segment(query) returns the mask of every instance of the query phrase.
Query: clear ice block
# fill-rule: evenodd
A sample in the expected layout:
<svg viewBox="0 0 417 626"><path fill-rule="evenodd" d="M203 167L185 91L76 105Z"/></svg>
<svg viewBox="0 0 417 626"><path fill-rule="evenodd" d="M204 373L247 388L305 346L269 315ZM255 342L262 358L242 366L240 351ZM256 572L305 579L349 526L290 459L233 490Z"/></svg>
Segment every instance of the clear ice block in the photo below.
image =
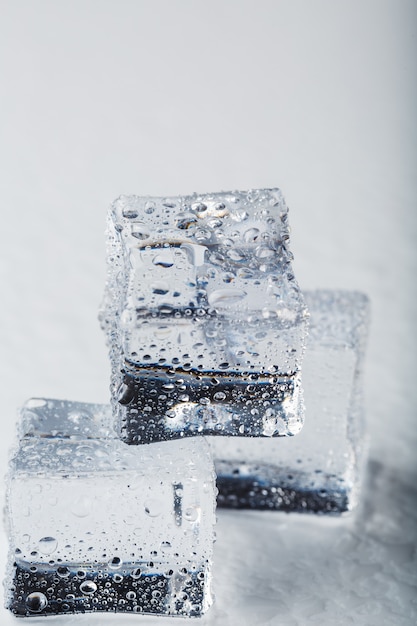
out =
<svg viewBox="0 0 417 626"><path fill-rule="evenodd" d="M108 282L101 318L108 340L112 365L112 391L113 405L122 439L134 444L198 434L250 436L281 436L297 434L302 425L303 415L300 370L308 316L302 295L292 273L287 208L280 190L273 189L167 198L120 197L111 208L108 229Z"/></svg>
<svg viewBox="0 0 417 626"><path fill-rule="evenodd" d="M200 438L130 447L117 438L109 425L112 421L110 407L53 400L31 400L23 407L20 431L21 439L10 464L7 498L7 518L10 543L10 553L5 585L6 605L17 617L102 611L194 616L202 615L210 605L210 569L214 532L214 479L213 466L207 442Z"/></svg>
<svg viewBox="0 0 417 626"><path fill-rule="evenodd" d="M310 332L303 364L303 381L306 409L306 422L302 431L297 437L280 440L219 438L210 438L217 474L218 506L239 508L276 509L285 511L339 513L351 510L356 505L364 440L362 384L362 371L369 312L368 297L356 292L330 291L303 292L310 312Z"/></svg>

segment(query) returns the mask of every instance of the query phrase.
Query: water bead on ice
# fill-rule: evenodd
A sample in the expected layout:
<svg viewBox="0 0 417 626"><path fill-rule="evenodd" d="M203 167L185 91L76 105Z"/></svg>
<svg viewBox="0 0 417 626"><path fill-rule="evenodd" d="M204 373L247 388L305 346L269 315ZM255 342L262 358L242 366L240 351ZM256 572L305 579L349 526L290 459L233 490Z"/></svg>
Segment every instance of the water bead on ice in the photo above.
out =
<svg viewBox="0 0 417 626"><path fill-rule="evenodd" d="M96 583L90 580L85 580L87 581L82 582L80 586L80 589L81 593L85 595L89 595L93 594L97 591L97 587Z"/></svg>
<svg viewBox="0 0 417 626"><path fill-rule="evenodd" d="M32 613L41 613L46 607L48 603L47 597L43 593L39 592L32 592L26 597L25 604L28 610Z"/></svg>

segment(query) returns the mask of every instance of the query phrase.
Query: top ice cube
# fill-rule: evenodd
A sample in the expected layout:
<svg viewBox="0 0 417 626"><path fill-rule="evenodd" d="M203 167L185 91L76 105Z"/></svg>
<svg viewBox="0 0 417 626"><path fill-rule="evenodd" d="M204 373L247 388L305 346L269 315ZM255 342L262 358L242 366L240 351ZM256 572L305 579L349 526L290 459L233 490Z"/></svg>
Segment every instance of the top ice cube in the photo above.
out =
<svg viewBox="0 0 417 626"><path fill-rule="evenodd" d="M287 208L280 189L184 196L176 198L120 197L111 207L108 229L108 254L109 276L101 320L108 337L112 364L112 396L122 436L129 444L196 434L212 434L250 436L279 436L296 434L302 425L302 402L300 386L300 369L307 322L307 312L302 295L292 273Z"/></svg>

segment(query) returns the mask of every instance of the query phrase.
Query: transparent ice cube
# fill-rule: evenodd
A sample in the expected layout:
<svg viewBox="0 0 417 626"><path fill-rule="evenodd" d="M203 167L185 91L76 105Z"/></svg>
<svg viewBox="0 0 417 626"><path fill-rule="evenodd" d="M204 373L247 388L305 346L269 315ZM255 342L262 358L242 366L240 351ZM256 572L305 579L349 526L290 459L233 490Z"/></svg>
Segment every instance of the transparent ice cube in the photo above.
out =
<svg viewBox="0 0 417 626"><path fill-rule="evenodd" d="M306 422L301 433L297 437L280 440L219 438L210 438L217 474L218 506L241 508L272 509L303 512L341 513L352 509L356 505L364 440L362 382L362 369L368 322L369 306L367 297L357 292L331 291L303 292L310 312L310 331L303 366L303 382L306 407Z"/></svg>
<svg viewBox="0 0 417 626"><path fill-rule="evenodd" d="M252 436L282 436L296 434L302 426L303 416L300 370L307 323L306 306L291 269L292 256L288 249L288 211L280 190L273 189L167 198L120 197L110 211L108 231L108 283L100 320L107 334L112 364L112 397L121 435L130 444L197 434Z"/></svg>
<svg viewBox="0 0 417 626"><path fill-rule="evenodd" d="M112 611L192 616L202 615L210 605L210 567L212 554L215 495L213 466L207 442L200 438L130 447L118 439L109 425L112 420L110 407L53 400L30 400L23 409L20 428L21 440L9 465L7 511L10 552L6 581L6 606L19 617L94 611Z"/></svg>

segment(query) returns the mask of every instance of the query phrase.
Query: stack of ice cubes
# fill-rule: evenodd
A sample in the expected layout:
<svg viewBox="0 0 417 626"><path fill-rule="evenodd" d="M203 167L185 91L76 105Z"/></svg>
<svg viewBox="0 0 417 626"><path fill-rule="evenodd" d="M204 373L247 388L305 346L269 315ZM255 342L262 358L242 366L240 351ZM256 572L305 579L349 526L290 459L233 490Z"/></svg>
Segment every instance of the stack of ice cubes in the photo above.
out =
<svg viewBox="0 0 417 626"><path fill-rule="evenodd" d="M356 505L363 448L362 366L368 321L368 298L356 292L320 291L302 294L292 272L287 207L279 189L168 198L120 197L110 209L108 227L108 283L100 319L108 341L112 368L110 406L32 398L22 409L18 442L10 463L7 497L7 516L10 552L6 581L6 606L19 617L104 611L200 617L211 604L211 578L216 496L218 506L332 514L347 512ZM306 424L299 435L304 419L304 396L306 400Z"/></svg>

